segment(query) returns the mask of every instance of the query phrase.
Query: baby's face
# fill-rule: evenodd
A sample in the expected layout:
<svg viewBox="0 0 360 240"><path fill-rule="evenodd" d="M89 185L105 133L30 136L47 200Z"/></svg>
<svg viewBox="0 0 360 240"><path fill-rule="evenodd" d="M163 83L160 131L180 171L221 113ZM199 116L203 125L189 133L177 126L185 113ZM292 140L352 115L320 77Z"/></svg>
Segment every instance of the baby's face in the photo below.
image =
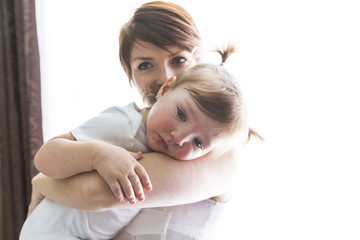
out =
<svg viewBox="0 0 360 240"><path fill-rule="evenodd" d="M213 149L219 142L216 134L216 130L220 125L220 123L212 119L203 113L196 105L187 91L181 88L171 89L161 95L150 111L146 124L147 132L147 141L150 148L154 151L161 152L180 160L191 160L204 155Z"/></svg>

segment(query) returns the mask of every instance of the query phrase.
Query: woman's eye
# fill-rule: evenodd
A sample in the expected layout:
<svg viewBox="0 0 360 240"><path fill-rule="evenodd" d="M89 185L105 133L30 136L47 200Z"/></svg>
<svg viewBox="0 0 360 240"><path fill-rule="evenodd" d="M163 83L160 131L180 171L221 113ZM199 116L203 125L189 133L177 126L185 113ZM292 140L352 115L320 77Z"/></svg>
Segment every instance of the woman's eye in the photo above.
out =
<svg viewBox="0 0 360 240"><path fill-rule="evenodd" d="M177 115L180 120L185 121L186 121L186 116L182 109L178 107L177 110Z"/></svg>
<svg viewBox="0 0 360 240"><path fill-rule="evenodd" d="M201 149L203 149L203 146L201 142L198 138L195 138L194 141L195 146Z"/></svg>
<svg viewBox="0 0 360 240"><path fill-rule="evenodd" d="M147 62L143 62L145 63L141 63L138 67L139 70L144 70L148 69L152 67L151 63Z"/></svg>
<svg viewBox="0 0 360 240"><path fill-rule="evenodd" d="M186 58L182 57L175 57L172 62L174 63L172 64L181 64L187 61Z"/></svg>

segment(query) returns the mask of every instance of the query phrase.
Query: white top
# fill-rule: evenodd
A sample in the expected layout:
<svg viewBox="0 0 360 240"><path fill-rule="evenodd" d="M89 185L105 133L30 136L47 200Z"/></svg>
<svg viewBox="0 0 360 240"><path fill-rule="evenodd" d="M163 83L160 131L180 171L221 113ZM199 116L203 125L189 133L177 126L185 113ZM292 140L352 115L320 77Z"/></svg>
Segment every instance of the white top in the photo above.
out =
<svg viewBox="0 0 360 240"><path fill-rule="evenodd" d="M207 199L199 202L169 207L153 208L142 209L138 214L117 236L114 240L185 240L208 240L212 239L212 233L217 224L221 219L221 215L226 204Z"/></svg>
<svg viewBox="0 0 360 240"><path fill-rule="evenodd" d="M48 199L44 199L24 223L20 236L20 240L31 239L61 239L65 238L86 239L111 239L136 216L140 209L112 209L100 212L89 212L65 207ZM136 104L130 104L125 107L113 107L106 110L96 117L86 122L79 127L72 130L72 134L79 141L101 140L119 146L121 146L131 151L138 151L149 152L146 142L146 133L144 124L142 122L142 116L135 110Z"/></svg>
<svg viewBox="0 0 360 240"><path fill-rule="evenodd" d="M113 239L120 240L140 239L144 240L163 239L173 240L210 239L210 233L219 217L220 210L224 204L213 201L209 199L195 203L168 207L141 209L113 209L101 212L88 212L65 207L45 198L25 222L20 235L20 240L41 239L112 239L119 231L119 234ZM79 141L99 140L119 146L131 151L149 152L146 141L146 130L135 102L123 107L112 107L104 111L96 117L91 119L72 131L73 136Z"/></svg>
<svg viewBox="0 0 360 240"><path fill-rule="evenodd" d="M138 112L138 108L135 103L131 103L124 107L112 107L107 109L95 117L89 120L71 131L72 135L79 141L86 141L97 140L109 143L114 145L123 147L129 151L135 152L139 151L148 152L151 150L147 147L146 136L146 131L145 126L142 122L142 117Z"/></svg>

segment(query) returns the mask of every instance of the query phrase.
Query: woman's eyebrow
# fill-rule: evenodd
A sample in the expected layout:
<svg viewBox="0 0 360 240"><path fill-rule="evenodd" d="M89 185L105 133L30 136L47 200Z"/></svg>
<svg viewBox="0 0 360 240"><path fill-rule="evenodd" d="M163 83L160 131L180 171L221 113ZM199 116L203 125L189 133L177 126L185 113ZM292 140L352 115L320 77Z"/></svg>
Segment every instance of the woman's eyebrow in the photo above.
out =
<svg viewBox="0 0 360 240"><path fill-rule="evenodd" d="M131 61L141 60L142 61L146 61L153 60L153 58L149 57L136 57Z"/></svg>
<svg viewBox="0 0 360 240"><path fill-rule="evenodd" d="M182 53L186 50L180 50L174 53L170 52L170 57L172 57L180 54L181 53Z"/></svg>

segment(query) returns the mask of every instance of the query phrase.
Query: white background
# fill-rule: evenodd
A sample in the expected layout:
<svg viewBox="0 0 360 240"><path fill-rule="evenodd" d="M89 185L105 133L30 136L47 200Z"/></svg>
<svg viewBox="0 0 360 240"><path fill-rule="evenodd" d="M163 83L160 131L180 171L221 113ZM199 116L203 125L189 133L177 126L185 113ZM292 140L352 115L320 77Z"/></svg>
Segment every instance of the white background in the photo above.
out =
<svg viewBox="0 0 360 240"><path fill-rule="evenodd" d="M310 0L295 1L277 0L202 1L184 0L174 2L184 7L193 16L207 47L222 46L229 41L236 41L240 50L227 61L227 68L237 76L244 91L248 105L250 125L266 139L265 144L255 141L249 144L241 162L238 178L235 184L235 195L221 223L220 229L214 234L216 239L360 239L360 126L359 95L360 65L360 8L357 1L343 0L332 1ZM120 28L131 16L133 12L143 1L87 0L37 0L37 15L41 62L44 140L68 131L111 105L123 105L134 100L141 103L135 90L131 90L118 59L118 36ZM207 55L210 62L219 62L216 56Z"/></svg>

